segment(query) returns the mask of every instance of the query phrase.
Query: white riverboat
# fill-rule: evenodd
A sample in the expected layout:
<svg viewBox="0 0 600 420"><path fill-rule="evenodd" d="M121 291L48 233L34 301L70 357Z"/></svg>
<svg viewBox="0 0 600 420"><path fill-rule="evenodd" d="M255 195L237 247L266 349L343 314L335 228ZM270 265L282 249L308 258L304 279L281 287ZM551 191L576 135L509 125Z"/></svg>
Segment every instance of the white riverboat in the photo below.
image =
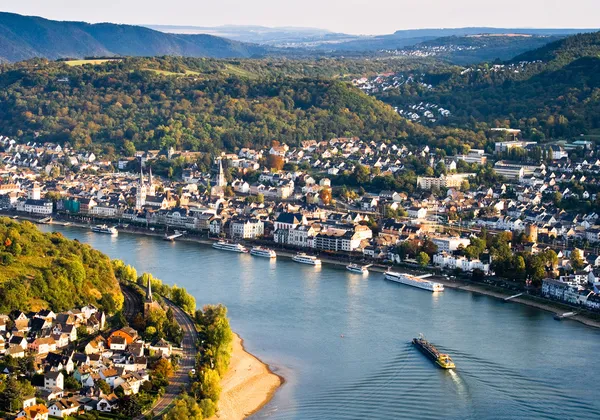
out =
<svg viewBox="0 0 600 420"><path fill-rule="evenodd" d="M321 260L314 256L311 256L304 253L298 253L291 259L296 262L309 265L320 266L321 264Z"/></svg>
<svg viewBox="0 0 600 420"><path fill-rule="evenodd" d="M118 235L118 230L114 227L110 227L105 224L101 225L97 225L92 227L91 230L94 232L98 233L114 235Z"/></svg>
<svg viewBox="0 0 600 420"><path fill-rule="evenodd" d="M354 264L350 264L346 266L347 270L353 273L363 274L367 274L369 272L368 268L369 266L368 265L362 266L364 265Z"/></svg>
<svg viewBox="0 0 600 420"><path fill-rule="evenodd" d="M258 246L251 248L250 254L254 256L268 258L276 258L277 256L274 250L267 248Z"/></svg>
<svg viewBox="0 0 600 420"><path fill-rule="evenodd" d="M429 281L423 278L403 273L400 273L388 271L383 275L385 275L385 279L399 283L415 287L433 292L440 292L444 290L444 286L442 284Z"/></svg>
<svg viewBox="0 0 600 420"><path fill-rule="evenodd" d="M212 247L216 249L234 252L242 253L246 253L248 252L247 248L246 248L240 244L236 243L231 243L224 241L221 241L213 243Z"/></svg>

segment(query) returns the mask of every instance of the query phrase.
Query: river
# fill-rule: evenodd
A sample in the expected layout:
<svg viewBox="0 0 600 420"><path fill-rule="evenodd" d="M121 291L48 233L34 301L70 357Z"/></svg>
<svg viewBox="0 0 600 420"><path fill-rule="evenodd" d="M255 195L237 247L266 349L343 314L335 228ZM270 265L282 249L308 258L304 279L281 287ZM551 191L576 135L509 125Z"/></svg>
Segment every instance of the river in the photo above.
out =
<svg viewBox="0 0 600 420"><path fill-rule="evenodd" d="M210 246L183 242L166 242L156 238L124 234L114 237L93 233L74 227L42 226L42 231L56 230L136 267L139 273L149 271L166 283L185 287L196 299L199 306L209 303L223 303L228 307L232 328L244 338L246 349L267 363L287 380L274 397L253 419L398 419L402 418L491 419L600 419L599 379L600 331L571 321L556 322L548 312L463 291L450 290L437 294L386 281L378 272L363 276L325 265L320 268L301 265L282 258L276 261L214 250ZM456 371L445 371L436 367L410 344L410 339L422 333L440 349L451 354L457 366Z"/></svg>

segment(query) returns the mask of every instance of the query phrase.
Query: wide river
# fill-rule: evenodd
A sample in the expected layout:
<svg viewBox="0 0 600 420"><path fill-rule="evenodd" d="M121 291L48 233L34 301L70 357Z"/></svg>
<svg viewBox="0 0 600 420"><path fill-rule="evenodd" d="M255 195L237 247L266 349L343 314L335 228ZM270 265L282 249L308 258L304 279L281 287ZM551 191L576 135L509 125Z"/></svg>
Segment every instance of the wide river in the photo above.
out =
<svg viewBox="0 0 600 420"><path fill-rule="evenodd" d="M43 226L44 230L56 230L135 266L139 273L148 271L168 284L183 286L194 295L199 306L209 303L224 303L228 308L233 329L241 335L248 350L270 366L287 381L254 419L376 419L425 418L440 419L600 419L600 331L571 321L556 322L547 312L467 292L450 290L437 294L386 281L378 272L363 276L325 265L321 268L301 265L282 258L276 261L214 250L210 246L183 242L170 243L154 238L124 234L112 237L72 227ZM411 338L422 333L442 350L451 354L457 366L456 371L445 371L436 367L410 344Z"/></svg>

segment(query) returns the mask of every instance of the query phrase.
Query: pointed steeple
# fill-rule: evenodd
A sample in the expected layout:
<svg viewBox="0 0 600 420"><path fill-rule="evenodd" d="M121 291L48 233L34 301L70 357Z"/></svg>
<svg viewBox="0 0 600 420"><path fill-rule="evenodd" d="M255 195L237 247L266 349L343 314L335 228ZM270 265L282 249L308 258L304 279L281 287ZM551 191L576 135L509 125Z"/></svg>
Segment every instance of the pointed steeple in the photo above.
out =
<svg viewBox="0 0 600 420"><path fill-rule="evenodd" d="M153 184L153 180L151 166L149 169L149 184L151 185Z"/></svg>
<svg viewBox="0 0 600 420"><path fill-rule="evenodd" d="M222 159L219 158L218 163L219 161L219 171L215 182L216 186L223 187L227 185L227 183L224 172L222 164Z"/></svg>
<svg viewBox="0 0 600 420"><path fill-rule="evenodd" d="M144 182L143 173L143 169L140 165L140 186L142 186Z"/></svg>
<svg viewBox="0 0 600 420"><path fill-rule="evenodd" d="M148 282L146 294L146 302L152 302L153 300L151 288L151 281L152 280L148 279Z"/></svg>

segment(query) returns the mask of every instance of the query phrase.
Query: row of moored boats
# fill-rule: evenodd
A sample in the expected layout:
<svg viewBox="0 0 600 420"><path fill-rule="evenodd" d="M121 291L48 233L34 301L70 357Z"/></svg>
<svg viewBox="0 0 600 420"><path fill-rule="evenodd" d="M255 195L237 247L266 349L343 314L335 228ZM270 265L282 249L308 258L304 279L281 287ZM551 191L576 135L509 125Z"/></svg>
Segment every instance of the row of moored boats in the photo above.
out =
<svg viewBox="0 0 600 420"><path fill-rule="evenodd" d="M384 273L385 279L418 288L434 292L440 292L444 290L444 286L440 283L432 282L425 279L428 275L420 276L414 276L409 274L389 271ZM276 258L276 253L271 249L259 246L254 247L250 250L239 243L233 243L224 241L214 242L212 246L216 249L241 253L249 253L257 257ZM291 259L299 263L317 266L321 265L321 260L315 256L309 255L305 253L298 253ZM350 264L345 267L350 272L361 274L368 274L370 265Z"/></svg>

